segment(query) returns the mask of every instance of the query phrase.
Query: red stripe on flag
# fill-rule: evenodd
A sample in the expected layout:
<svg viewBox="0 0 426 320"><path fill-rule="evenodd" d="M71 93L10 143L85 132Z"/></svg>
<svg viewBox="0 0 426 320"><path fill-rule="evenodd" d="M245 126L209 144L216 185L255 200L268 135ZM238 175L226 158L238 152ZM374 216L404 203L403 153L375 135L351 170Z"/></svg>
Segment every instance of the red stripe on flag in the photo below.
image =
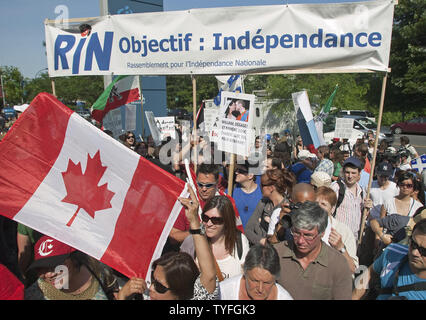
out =
<svg viewBox="0 0 426 320"><path fill-rule="evenodd" d="M18 119L0 143L0 195L0 213L12 219L32 196L51 169L61 151L64 141L69 119L73 111L64 105L51 95L47 93L39 93L34 99L28 108Z"/></svg>
<svg viewBox="0 0 426 320"><path fill-rule="evenodd" d="M146 273L149 267L154 251L175 203L186 184L181 180L141 157L135 172L120 215L117 221L113 238L103 256L100 260L128 277L139 277L146 278Z"/></svg>
<svg viewBox="0 0 426 320"><path fill-rule="evenodd" d="M124 92L122 92L120 94L122 98L120 99L114 99L114 101L113 102L106 105L104 110L100 110L94 109L92 112L92 118L100 122L102 122L102 120L108 112L112 110L134 101L140 99L139 88L135 88Z"/></svg>

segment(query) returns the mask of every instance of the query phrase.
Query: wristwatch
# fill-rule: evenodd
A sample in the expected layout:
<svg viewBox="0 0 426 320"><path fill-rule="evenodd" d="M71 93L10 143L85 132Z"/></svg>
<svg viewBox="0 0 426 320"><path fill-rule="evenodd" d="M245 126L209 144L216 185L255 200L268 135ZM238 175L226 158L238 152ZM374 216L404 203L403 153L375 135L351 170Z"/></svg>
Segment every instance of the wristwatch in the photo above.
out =
<svg viewBox="0 0 426 320"><path fill-rule="evenodd" d="M343 254L346 252L346 249L344 245L340 250L339 248L339 252Z"/></svg>
<svg viewBox="0 0 426 320"><path fill-rule="evenodd" d="M205 229L204 224L201 224L199 229L189 229L189 233L193 235L194 234L206 235L205 234Z"/></svg>

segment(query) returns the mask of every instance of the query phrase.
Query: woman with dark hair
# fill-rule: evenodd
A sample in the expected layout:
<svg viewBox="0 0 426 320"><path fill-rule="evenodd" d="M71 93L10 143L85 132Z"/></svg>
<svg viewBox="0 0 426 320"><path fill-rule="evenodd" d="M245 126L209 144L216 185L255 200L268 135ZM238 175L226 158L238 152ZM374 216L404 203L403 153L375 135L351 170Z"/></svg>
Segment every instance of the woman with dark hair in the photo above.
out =
<svg viewBox="0 0 426 320"><path fill-rule="evenodd" d="M342 171L344 155L342 151L338 148L331 148L330 153L330 160L332 160L334 165L334 169L332 177L331 176L333 182L339 179L341 171Z"/></svg>
<svg viewBox="0 0 426 320"><path fill-rule="evenodd" d="M236 227L236 222L235 213L231 201L225 196L214 196L204 206L201 218L206 231L206 235L211 247L218 266L218 276L219 280L231 277L242 273L241 265L244 263L245 257L249 249L249 243L246 237ZM196 260L201 261L197 254Z"/></svg>
<svg viewBox="0 0 426 320"><path fill-rule="evenodd" d="M153 262L151 269L151 285L149 289L149 299L154 300L212 300L218 298L218 286L214 258L205 234L205 229L201 226L198 215L198 208L199 204L196 198L194 191L189 186L190 199L183 198L179 198L179 200L185 208L185 213L190 225L190 232L194 242L195 251L199 261L198 268L191 256L187 253L169 252ZM144 279L138 278L132 278L123 286L118 295L118 300L124 300L136 293L141 294L146 290L147 286Z"/></svg>
<svg viewBox="0 0 426 320"><path fill-rule="evenodd" d="M257 244L250 248L243 266L243 274L235 276L220 283L220 290L221 300L293 300L290 294L280 285L275 281L279 278L280 272L280 263L278 254L275 248L268 244L265 245Z"/></svg>
<svg viewBox="0 0 426 320"><path fill-rule="evenodd" d="M270 229L270 222L272 230L278 221L282 203L289 198L289 196L292 192L293 187L296 183L296 179L294 175L286 169L282 170L278 169L273 169L271 170L267 170L261 177L261 183L263 198L258 204L247 224L245 230L245 234L250 242L253 244L259 243L264 244L266 243L267 235L271 234ZM273 215L276 219L271 219Z"/></svg>
<svg viewBox="0 0 426 320"><path fill-rule="evenodd" d="M395 214L406 216L412 216L416 211L416 210L422 206L422 203L416 200L412 197L414 192L414 184L416 180L412 174L408 172L401 172L398 178L397 186L398 186L400 190L398 195L390 199L386 199L383 204L381 210L380 217L382 218L388 215Z"/></svg>

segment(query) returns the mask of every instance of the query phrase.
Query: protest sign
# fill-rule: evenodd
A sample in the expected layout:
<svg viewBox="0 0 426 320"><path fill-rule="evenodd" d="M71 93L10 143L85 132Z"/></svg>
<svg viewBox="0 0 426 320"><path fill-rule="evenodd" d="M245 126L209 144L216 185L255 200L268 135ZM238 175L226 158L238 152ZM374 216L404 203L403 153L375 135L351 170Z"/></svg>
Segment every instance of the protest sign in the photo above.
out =
<svg viewBox="0 0 426 320"><path fill-rule="evenodd" d="M336 121L334 135L335 138L347 139L351 139L352 135L354 120L353 118L336 118Z"/></svg>
<svg viewBox="0 0 426 320"><path fill-rule="evenodd" d="M253 118L251 115L254 111L254 102L255 96L253 95L230 92L223 92L218 118L217 142L219 150L242 156L248 156L250 147L254 142L254 133L252 128Z"/></svg>
<svg viewBox="0 0 426 320"><path fill-rule="evenodd" d="M155 122L161 133L160 138L162 141L166 139L169 135L172 139L175 139L175 118L173 117L155 117Z"/></svg>

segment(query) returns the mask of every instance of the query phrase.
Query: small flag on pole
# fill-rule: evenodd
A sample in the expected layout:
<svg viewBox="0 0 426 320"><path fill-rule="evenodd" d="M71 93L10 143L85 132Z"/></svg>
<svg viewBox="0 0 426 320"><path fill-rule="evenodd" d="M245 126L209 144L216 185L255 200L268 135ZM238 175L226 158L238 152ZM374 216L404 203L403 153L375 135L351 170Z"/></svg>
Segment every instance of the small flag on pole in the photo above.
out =
<svg viewBox="0 0 426 320"><path fill-rule="evenodd" d="M102 123L103 118L109 111L124 105L140 99L139 85L138 76L125 76L121 75L121 76L116 77L94 103L91 109L92 114L92 118Z"/></svg>

